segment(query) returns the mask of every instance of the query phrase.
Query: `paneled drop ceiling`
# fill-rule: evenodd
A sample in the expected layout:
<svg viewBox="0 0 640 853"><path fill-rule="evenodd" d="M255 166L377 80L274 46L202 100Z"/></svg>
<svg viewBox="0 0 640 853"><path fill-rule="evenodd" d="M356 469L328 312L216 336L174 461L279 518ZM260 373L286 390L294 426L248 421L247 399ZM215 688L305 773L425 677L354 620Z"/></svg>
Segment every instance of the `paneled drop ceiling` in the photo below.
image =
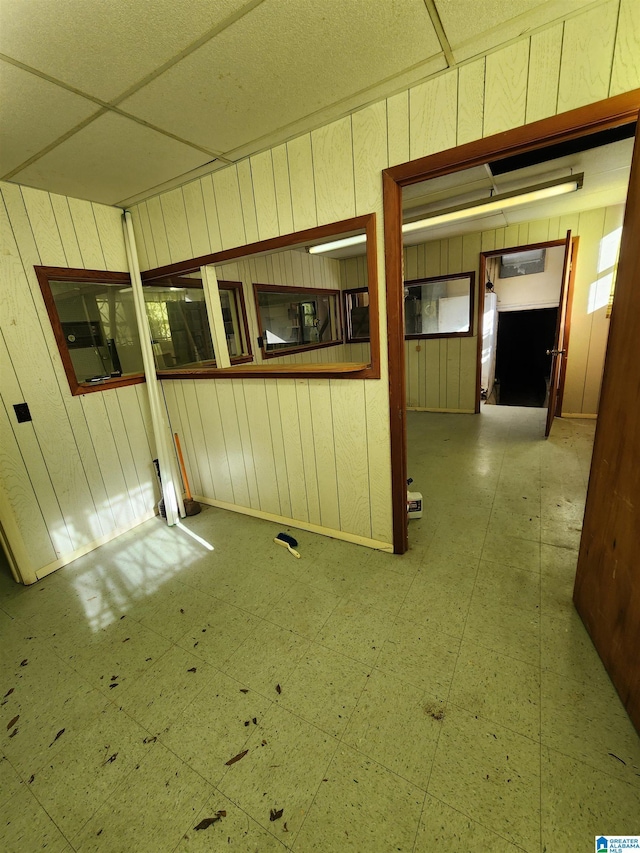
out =
<svg viewBox="0 0 640 853"><path fill-rule="evenodd" d="M0 0L0 178L94 201L122 205L198 174L210 171L323 124L536 29L600 3L581 0L297 0L9 0Z"/></svg>

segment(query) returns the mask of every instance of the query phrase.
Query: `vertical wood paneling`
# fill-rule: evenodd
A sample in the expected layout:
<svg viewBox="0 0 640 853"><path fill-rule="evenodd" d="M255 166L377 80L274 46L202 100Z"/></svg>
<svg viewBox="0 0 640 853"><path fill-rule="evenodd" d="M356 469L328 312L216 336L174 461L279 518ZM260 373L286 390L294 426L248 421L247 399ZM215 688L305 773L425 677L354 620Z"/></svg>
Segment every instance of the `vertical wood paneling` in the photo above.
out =
<svg viewBox="0 0 640 853"><path fill-rule="evenodd" d="M456 146L457 106L457 72L447 72L409 90L410 120L410 152L411 160Z"/></svg>
<svg viewBox="0 0 640 853"><path fill-rule="evenodd" d="M140 227L143 235L147 258L148 268L158 267L160 264L155 246L149 213L148 202L142 202L136 207L140 221Z"/></svg>
<svg viewBox="0 0 640 853"><path fill-rule="evenodd" d="M315 451L315 445L311 412L311 402L309 386L309 380L305 379L294 380L298 414L306 496L309 517L309 521L315 524L321 524L318 475Z"/></svg>
<svg viewBox="0 0 640 853"><path fill-rule="evenodd" d="M244 399L246 408L247 418L251 438L252 458L254 462L258 496L258 507L263 511L279 515L281 511L275 462L265 386L265 380L243 380Z"/></svg>
<svg viewBox="0 0 640 853"><path fill-rule="evenodd" d="M182 188L177 188L161 195L160 200L168 244L171 262L188 259L193 256L186 214Z"/></svg>
<svg viewBox="0 0 640 853"><path fill-rule="evenodd" d="M225 249L244 244L246 242L243 216L237 171L237 167L228 167L214 173L212 177L214 191L218 213L222 244L222 248ZM224 215L220 215L220 211L224 211Z"/></svg>
<svg viewBox="0 0 640 853"><path fill-rule="evenodd" d="M198 401L195 381L181 381L180 385L182 390L185 410L188 414L188 425L191 454L191 465L188 470L188 474L192 492L204 496L213 497L213 485L210 468L209 458L207 452L207 441L204 433ZM180 435L181 446L184 442L184 436Z"/></svg>
<svg viewBox="0 0 640 853"><path fill-rule="evenodd" d="M554 115L556 111L564 24L559 24L553 27L541 31L532 35L530 47L528 84L526 110L526 122L530 123Z"/></svg>
<svg viewBox="0 0 640 853"><path fill-rule="evenodd" d="M21 189L32 232L38 247L42 265L63 266L67 265L66 257L53 211L49 194L29 187L22 187Z"/></svg>
<svg viewBox="0 0 640 853"><path fill-rule="evenodd" d="M356 216L380 209L381 193L381 171L388 166L387 117L385 102L379 102L353 114L353 149L356 209Z"/></svg>
<svg viewBox="0 0 640 853"><path fill-rule="evenodd" d="M205 176L201 181L202 190L206 221L207 230L209 237L211 252L216 252L222 250L222 239L217 204L214 189L212 176Z"/></svg>
<svg viewBox="0 0 640 853"><path fill-rule="evenodd" d="M171 443L175 448L175 440L174 433L178 433L185 460L185 464L193 491L197 494L203 494L197 448L193 436L192 425L197 424L197 417L188 400L186 392L188 386L193 385L191 380L171 383L175 397L175 408L178 414L179 420L170 424L170 437ZM174 451L177 460L177 447Z"/></svg>
<svg viewBox="0 0 640 853"><path fill-rule="evenodd" d="M640 87L640 4L635 0L620 0L619 9L619 14L609 95L613 96Z"/></svg>
<svg viewBox="0 0 640 853"><path fill-rule="evenodd" d="M274 184L279 230L279 234L287 234L293 232L294 228L293 220L292 197L289 175L289 166L287 145L283 144L272 149L272 153Z"/></svg>
<svg viewBox="0 0 640 853"><path fill-rule="evenodd" d="M561 113L607 97L609 89L618 7L616 0L610 2L570 19L565 22L559 87L557 112Z"/></svg>
<svg viewBox="0 0 640 853"><path fill-rule="evenodd" d="M137 476L139 493L138 504L141 515L155 504L155 493L154 489L156 477L152 462L153 458L149 444L147 429L139 403L138 394L138 389L143 388L146 396L146 386L127 386L115 390L123 420L127 439Z"/></svg>
<svg viewBox="0 0 640 853"><path fill-rule="evenodd" d="M188 227L192 256L197 257L207 254L212 251L204 206L203 185L201 181L194 181L187 184L182 188L185 211Z"/></svg>
<svg viewBox="0 0 640 853"><path fill-rule="evenodd" d="M52 194L50 197L56 223L64 248L66 263L69 267L81 268L86 267L78 243L70 210L69 204L70 200L63 196Z"/></svg>
<svg viewBox="0 0 640 853"><path fill-rule="evenodd" d="M87 269L105 269L106 264L91 202L69 198L69 207L82 259L82 266Z"/></svg>
<svg viewBox="0 0 640 853"><path fill-rule="evenodd" d="M286 459L292 515L294 519L306 521L310 520L302 446L302 441L295 380L278 380L277 389Z"/></svg>
<svg viewBox="0 0 640 853"><path fill-rule="evenodd" d="M485 59L483 58L462 66L458 70L458 106L457 129L457 144L460 145L481 138L483 134L483 123L485 88Z"/></svg>
<svg viewBox="0 0 640 853"><path fill-rule="evenodd" d="M317 471L320 518L322 526L332 529L340 529L340 518L335 457L333 413L329 380L318 379L312 381L313 405L311 412L312 416L312 424Z"/></svg>
<svg viewBox="0 0 640 853"><path fill-rule="evenodd" d="M351 117L346 117L312 132L311 136L312 144L314 181L315 185L318 224L324 224L355 216L354 172Z"/></svg>
<svg viewBox="0 0 640 853"><path fill-rule="evenodd" d="M272 151L268 150L250 158L251 174L253 184L259 239L262 240L279 235L279 227Z"/></svg>
<svg viewBox="0 0 640 853"><path fill-rule="evenodd" d="M309 133L288 142L287 147L291 193L291 200L294 230L302 230L316 226L318 222L315 191L311 137Z"/></svg>
<svg viewBox="0 0 640 853"><path fill-rule="evenodd" d="M250 162L247 158L237 163L238 181L244 225L245 235L245 239L247 243L257 242L258 238L258 228Z"/></svg>
<svg viewBox="0 0 640 853"><path fill-rule="evenodd" d="M404 91L387 99L387 123L388 155L389 167L408 161L410 157L409 132L409 91Z"/></svg>
<svg viewBox="0 0 640 853"><path fill-rule="evenodd" d="M371 536L371 512L369 500L370 489L368 455L367 428L364 386L363 381L340 382L336 380L330 380L331 396L334 418L335 455L337 469L341 530L367 536Z"/></svg>
<svg viewBox="0 0 640 853"><path fill-rule="evenodd" d="M285 517L293 517L290 494L287 454L285 447L278 394L278 386L276 382L265 382L265 390L271 435L273 453L281 514Z"/></svg>
<svg viewBox="0 0 640 853"><path fill-rule="evenodd" d="M146 205L150 229L152 235L156 258L156 266L162 266L171 263L172 259L167 234L164 218L163 208L159 197L155 197L147 200Z"/></svg>
<svg viewBox="0 0 640 853"><path fill-rule="evenodd" d="M235 502L232 480L230 461L230 452L226 442L218 398L217 388L219 383L212 381L195 382L195 388L205 441L209 468L212 485L212 492L210 496L215 499L231 503Z"/></svg>
<svg viewBox="0 0 640 853"><path fill-rule="evenodd" d="M128 271L126 252L122 236L123 232L123 224L122 213L120 209L94 203L92 206L104 259L105 269L112 271ZM136 241L139 235L143 239L139 223L136 232Z"/></svg>
<svg viewBox="0 0 640 853"><path fill-rule="evenodd" d="M529 40L522 40L487 56L486 62L484 136L489 136L523 124L525 119L529 54Z"/></svg>
<svg viewBox="0 0 640 853"><path fill-rule="evenodd" d="M131 510L131 522L143 516L145 511L145 504L130 443L128 427L125 423L116 389L112 393L104 394L94 394L93 397L101 398L104 403L110 432L113 437L113 449L114 453L111 465L115 467L119 464L121 469Z"/></svg>

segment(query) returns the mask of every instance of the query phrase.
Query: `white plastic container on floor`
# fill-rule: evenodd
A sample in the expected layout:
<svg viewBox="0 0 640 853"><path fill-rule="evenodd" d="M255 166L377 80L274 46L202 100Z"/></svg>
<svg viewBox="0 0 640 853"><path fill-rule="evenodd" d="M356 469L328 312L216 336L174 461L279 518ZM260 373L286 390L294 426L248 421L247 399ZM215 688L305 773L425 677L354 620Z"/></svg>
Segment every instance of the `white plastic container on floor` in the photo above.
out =
<svg viewBox="0 0 640 853"><path fill-rule="evenodd" d="M407 503L408 519L418 519L422 517L422 493L407 491Z"/></svg>

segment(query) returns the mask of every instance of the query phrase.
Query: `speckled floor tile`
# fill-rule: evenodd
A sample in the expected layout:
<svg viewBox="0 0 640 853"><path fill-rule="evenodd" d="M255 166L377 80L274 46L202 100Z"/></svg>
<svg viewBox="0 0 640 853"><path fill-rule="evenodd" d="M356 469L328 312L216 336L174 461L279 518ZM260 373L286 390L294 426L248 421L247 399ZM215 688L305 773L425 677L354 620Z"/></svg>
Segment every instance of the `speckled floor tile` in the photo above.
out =
<svg viewBox="0 0 640 853"><path fill-rule="evenodd" d="M217 603L216 599L207 594L181 583L175 579L171 579L161 590L147 598L140 601L135 610L135 617L141 624L173 642L177 642L188 630L191 625L197 622L206 621Z"/></svg>
<svg viewBox="0 0 640 853"><path fill-rule="evenodd" d="M377 667L396 676L426 692L438 700L446 699L450 688L460 644L460 640L440 632L436 632L412 622L398 619L392 627L377 663Z"/></svg>
<svg viewBox="0 0 640 853"><path fill-rule="evenodd" d="M411 584L411 577L394 573L383 568L373 566L369 562L366 576L355 580L349 585L345 594L350 599L359 603L365 607L373 607L395 616L403 603Z"/></svg>
<svg viewBox="0 0 640 853"><path fill-rule="evenodd" d="M73 840L73 846L78 853L129 853L134 850L138 853L169 853L174 850L185 832L194 825L194 819L212 795L212 787L158 742L152 744L144 760L133 770L129 776L102 805Z"/></svg>
<svg viewBox="0 0 640 853"><path fill-rule="evenodd" d="M320 588L298 582L282 587L278 600L268 611L264 616L267 620L310 639L315 637L340 601L339 597Z"/></svg>
<svg viewBox="0 0 640 853"><path fill-rule="evenodd" d="M508 605L503 601L497 601L492 596L477 588L472 598L465 627L464 638L535 666L539 666L540 656L540 616L539 607L524 608L516 604Z"/></svg>
<svg viewBox="0 0 640 853"><path fill-rule="evenodd" d="M108 704L89 725L79 732L65 734L65 745L33 775L29 784L33 794L68 838L73 838L105 800L145 756L150 747L146 731L113 705Z"/></svg>
<svg viewBox="0 0 640 853"><path fill-rule="evenodd" d="M132 684L119 693L114 690L112 700L151 734L156 736L175 719L206 685L218 678L220 672L179 647L174 646L163 655Z"/></svg>
<svg viewBox="0 0 640 853"><path fill-rule="evenodd" d="M365 756L345 746L340 746L326 773L300 832L295 840L293 849L302 853L327 853L333 851L356 853L388 853L392 851L411 853L424 798L422 791Z"/></svg>
<svg viewBox="0 0 640 853"><path fill-rule="evenodd" d="M463 640L448 700L471 713L500 724L533 739L539 739L540 729L540 668L490 650L467 641Z"/></svg>
<svg viewBox="0 0 640 853"><path fill-rule="evenodd" d="M370 669L364 665L320 645L312 644L290 675L281 684L282 691L277 700L279 704L337 738L342 734L367 680Z"/></svg>
<svg viewBox="0 0 640 853"><path fill-rule="evenodd" d="M243 750L255 727L259 725L273 703L260 694L222 673L216 673L206 684L204 688L160 736L160 740L186 763L213 784L217 784L226 772L226 762Z"/></svg>
<svg viewBox="0 0 640 853"><path fill-rule="evenodd" d="M275 571L266 569L264 567L243 565L241 569L234 565L230 565L219 575L212 589L212 594L229 603L256 616L264 617L281 597L284 583L283 577Z"/></svg>
<svg viewBox="0 0 640 853"><path fill-rule="evenodd" d="M174 853L233 853L247 853L247 851L263 853L283 853L287 848L273 835L258 824L234 803L216 790L200 813L194 817L193 825L183 836ZM287 839L292 835L284 830L285 821L281 818L275 827L271 827L274 832L281 831L283 839ZM218 818L203 828L202 822Z"/></svg>
<svg viewBox="0 0 640 853"><path fill-rule="evenodd" d="M541 581L539 572L531 572L507 565L481 560L479 564L474 594L478 596L482 596L509 607L513 606L521 608L528 612L539 610L540 606L540 585Z"/></svg>
<svg viewBox="0 0 640 853"><path fill-rule="evenodd" d="M384 671L375 670L367 682L343 736L343 742L401 776L425 792L446 707L423 691Z"/></svg>
<svg viewBox="0 0 640 853"><path fill-rule="evenodd" d="M540 542L521 538L500 533L492 533L487 535L482 551L482 559L498 563L507 566L524 569L530 572L540 572Z"/></svg>
<svg viewBox="0 0 640 853"><path fill-rule="evenodd" d="M309 641L297 634L268 622L261 622L231 656L222 668L228 675L268 696L275 696L276 686L290 674L309 646Z"/></svg>
<svg viewBox="0 0 640 853"><path fill-rule="evenodd" d="M604 675L604 667L589 635L574 607L568 607L548 615L548 609L543 611L541 621L541 662L542 668L588 684L592 682L594 675Z"/></svg>
<svg viewBox="0 0 640 853"><path fill-rule="evenodd" d="M428 789L429 794L462 811L473 820L528 851L536 850L539 845L540 831L540 745L497 724L477 718L466 712L448 706L437 749Z"/></svg>
<svg viewBox="0 0 640 853"><path fill-rule="evenodd" d="M217 787L262 826L280 839L284 822L294 837L308 812L314 797L337 746L336 740L283 708L274 704L259 726L254 727L244 748L248 750L246 756L230 766ZM282 819L276 822L269 819L272 810L283 809Z"/></svg>
<svg viewBox="0 0 640 853"><path fill-rule="evenodd" d="M417 834L414 853L431 853L435 850L442 850L448 853L518 853L522 848L497 835L462 813L427 794Z"/></svg>
<svg viewBox="0 0 640 853"><path fill-rule="evenodd" d="M637 834L640 814L640 793L638 788L550 749L542 748L542 850L591 850L596 836Z"/></svg>
<svg viewBox="0 0 640 853"><path fill-rule="evenodd" d="M215 601L206 618L192 621L187 631L176 644L217 668L221 668L229 658L261 623L259 618L223 601Z"/></svg>
<svg viewBox="0 0 640 853"><path fill-rule="evenodd" d="M0 818L0 849L5 853L32 853L32 851L46 850L50 853L66 853L71 850L66 839L45 811L37 802L29 790L25 787L13 798L10 811L5 812Z"/></svg>
<svg viewBox="0 0 640 853"><path fill-rule="evenodd" d="M23 784L20 777L16 771L5 756L0 756L0 807L2 807L6 802L14 797L20 790Z"/></svg>
<svg viewBox="0 0 640 853"><path fill-rule="evenodd" d="M542 709L542 740L543 744L605 773L634 785L640 791L640 739L624 709L606 673L594 673L591 683L587 684L543 670L542 675L541 705Z"/></svg>
<svg viewBox="0 0 640 853"><path fill-rule="evenodd" d="M398 617L450 635L458 638L462 636L474 585L474 576L470 572L461 577L455 574L449 579L434 578L421 572L413 581L404 602L398 611Z"/></svg>
<svg viewBox="0 0 640 853"><path fill-rule="evenodd" d="M383 644L393 624L393 616L370 606L363 605L356 601L347 599L340 602L316 637L317 642L367 665L374 663L378 657Z"/></svg>

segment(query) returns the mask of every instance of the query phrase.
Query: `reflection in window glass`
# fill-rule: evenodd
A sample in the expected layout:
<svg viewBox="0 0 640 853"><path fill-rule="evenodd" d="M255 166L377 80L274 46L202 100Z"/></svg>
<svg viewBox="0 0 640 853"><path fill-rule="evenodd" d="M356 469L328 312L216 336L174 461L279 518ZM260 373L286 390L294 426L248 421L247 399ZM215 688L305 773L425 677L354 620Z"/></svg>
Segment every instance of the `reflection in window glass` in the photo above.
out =
<svg viewBox="0 0 640 853"><path fill-rule="evenodd" d="M122 377L143 372L142 358L131 287L121 282L115 283L85 281L81 282L49 280L49 285L77 382L82 383L98 382L111 378Z"/></svg>
<svg viewBox="0 0 640 853"><path fill-rule="evenodd" d="M459 336L472 335L474 273L465 273L439 278L425 279L405 283L405 333L407 337Z"/></svg>
<svg viewBox="0 0 640 853"><path fill-rule="evenodd" d="M281 286L256 284L255 288L261 332L263 351L265 355L287 351L296 351L315 348L338 343L342 343L338 302L339 291L287 287Z"/></svg>
<svg viewBox="0 0 640 853"><path fill-rule="evenodd" d="M348 290L344 292L345 300L345 322L347 334L347 342L369 341L369 295L368 288L360 288L352 290Z"/></svg>
<svg viewBox="0 0 640 853"><path fill-rule="evenodd" d="M199 273L195 273L191 276L175 277L144 286L143 291L151 332L153 349L158 371L189 367L215 366L215 354L204 294ZM244 316L241 298L241 286L237 283L219 282L219 291L230 360L243 358L246 354L242 332Z"/></svg>

